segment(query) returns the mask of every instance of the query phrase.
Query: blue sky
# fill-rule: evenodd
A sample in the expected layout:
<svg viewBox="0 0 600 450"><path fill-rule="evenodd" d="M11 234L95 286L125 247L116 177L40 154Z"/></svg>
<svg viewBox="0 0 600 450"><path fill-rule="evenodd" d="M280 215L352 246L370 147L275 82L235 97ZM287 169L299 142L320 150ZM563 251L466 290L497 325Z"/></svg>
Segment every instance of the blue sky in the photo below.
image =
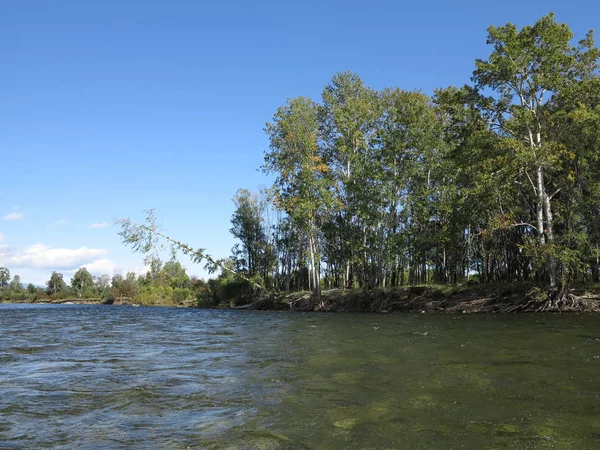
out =
<svg viewBox="0 0 600 450"><path fill-rule="evenodd" d="M487 26L512 22L522 27L554 10L558 21L569 23L578 39L599 23L600 7L597 1L419 1L297 1L132 1L31 0L0 3L0 82L2 86L0 102L0 262L27 282L43 284L54 269L63 272L67 280L78 267L87 266L94 274L143 269L142 258L120 244L112 219L126 216L141 220L145 209L155 208L165 232L217 256L228 256L234 242L229 233L233 196L238 188L257 190L271 181L258 170L268 145L263 126L289 97L304 95L319 101L320 93L334 73L347 70L357 72L372 89L396 86L431 93L434 88L468 83L476 57L484 58L491 52L485 43ZM188 272L204 276L202 269L187 262Z"/></svg>

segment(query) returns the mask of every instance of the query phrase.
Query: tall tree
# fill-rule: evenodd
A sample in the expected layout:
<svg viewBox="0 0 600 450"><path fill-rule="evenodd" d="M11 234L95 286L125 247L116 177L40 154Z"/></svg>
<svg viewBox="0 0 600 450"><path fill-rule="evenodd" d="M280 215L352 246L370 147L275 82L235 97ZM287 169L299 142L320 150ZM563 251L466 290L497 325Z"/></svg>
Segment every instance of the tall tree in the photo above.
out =
<svg viewBox="0 0 600 450"><path fill-rule="evenodd" d="M239 264L238 269L246 270L251 277L258 273L264 276L265 272L265 254L267 251L267 237L263 226L262 211L263 207L257 195L251 193L246 189L239 189L236 194L233 200L236 208L231 219L232 227L230 230L234 237L240 240L242 245L241 249L238 247L234 247L234 253L237 253L242 258L236 258Z"/></svg>
<svg viewBox="0 0 600 450"><path fill-rule="evenodd" d="M47 283L47 289L48 293L53 294L58 294L64 292L66 288L66 284L63 279L63 274L53 271L51 276Z"/></svg>
<svg viewBox="0 0 600 450"><path fill-rule="evenodd" d="M19 275L15 275L10 283L9 288L13 293L19 294L24 292L24 289L22 285L20 276Z"/></svg>
<svg viewBox="0 0 600 450"><path fill-rule="evenodd" d="M600 281L600 205L600 150L600 77L597 76L574 84L553 97L549 103L550 131L549 138L556 142L561 151L561 158L556 163L556 177L563 181L561 194L556 209L559 219L560 235L561 276L564 280L579 282L586 280L588 269L591 268L591 277L594 282Z"/></svg>
<svg viewBox="0 0 600 450"><path fill-rule="evenodd" d="M0 267L0 287L6 287L9 285L10 279L10 272L8 268L4 267Z"/></svg>
<svg viewBox="0 0 600 450"><path fill-rule="evenodd" d="M374 166L377 123L381 116L378 93L366 87L359 76L349 71L334 75L322 94L324 115L322 125L325 150L334 179L340 192L340 225L344 227L342 233L347 247L342 251L347 257L346 264L346 282L350 288L354 283L355 274L360 285L367 287L368 280L367 266L369 262L369 239L379 220L380 206L377 184L372 176L378 172Z"/></svg>
<svg viewBox="0 0 600 450"><path fill-rule="evenodd" d="M189 288L191 285L190 279L185 270L178 261L171 260L166 263L162 269L164 274L164 278L167 284L174 288ZM129 280L132 284L135 280L135 274L131 272L127 274L126 280Z"/></svg>
<svg viewBox="0 0 600 450"><path fill-rule="evenodd" d="M121 286L121 290L120 294L125 297L134 298L138 291L139 287L138 278L135 273L130 271L126 275L123 281Z"/></svg>
<svg viewBox="0 0 600 450"><path fill-rule="evenodd" d="M491 26L488 30L488 42L494 49L487 60L477 60L472 79L479 90L492 89L497 95L492 97L481 97L480 104L492 127L504 140L503 145L511 159L518 161L516 172L510 175L518 182L528 185L533 196L535 223L526 225L536 230L538 238L538 250L546 261L545 268L549 284L553 287L556 283L556 262L554 244L555 238L553 200L563 187L559 180L552 178L553 161L557 158L557 147L547 140L546 104L549 96L558 93L576 81L592 76L598 57L591 32L576 46L571 45L572 33L567 25L555 22L553 13L543 17L532 26L526 26L519 30L511 23L498 27Z"/></svg>
<svg viewBox="0 0 600 450"><path fill-rule="evenodd" d="M111 277L107 274L103 274L99 276L94 278L94 282L97 289L101 292L105 292L110 288L111 282Z"/></svg>
<svg viewBox="0 0 600 450"><path fill-rule="evenodd" d="M93 286L93 280L92 276L89 272L85 267L81 267L75 273L71 280L71 286L77 293L78 297L82 297L85 291Z"/></svg>
<svg viewBox="0 0 600 450"><path fill-rule="evenodd" d="M319 246L319 237L322 217L332 205L331 188L328 165L320 145L322 138L320 124L320 109L314 102L304 97L290 99L287 104L277 110L272 123L267 123L266 130L270 140L270 151L266 153L264 171L277 174L274 186L277 204L287 213L297 228L303 231L307 237L310 262L309 272L314 293L319 296L321 292L321 252Z"/></svg>
<svg viewBox="0 0 600 450"><path fill-rule="evenodd" d="M389 89L382 92L383 115L377 134L379 142L379 150L377 154L379 178L376 198L383 202L381 221L385 230L380 241L376 247L385 254L392 268L392 284L398 284L398 270L403 275L405 266L414 274L419 270L423 282L427 272L423 268L430 256L428 252L432 249L432 239L443 237L438 226L434 231L435 224L440 225L442 220L435 206L439 204L433 201L440 195L441 185L444 176L449 175L443 170L444 156L443 127L439 116L430 98L419 92L409 92L398 89ZM412 242L412 248L408 248L408 241Z"/></svg>

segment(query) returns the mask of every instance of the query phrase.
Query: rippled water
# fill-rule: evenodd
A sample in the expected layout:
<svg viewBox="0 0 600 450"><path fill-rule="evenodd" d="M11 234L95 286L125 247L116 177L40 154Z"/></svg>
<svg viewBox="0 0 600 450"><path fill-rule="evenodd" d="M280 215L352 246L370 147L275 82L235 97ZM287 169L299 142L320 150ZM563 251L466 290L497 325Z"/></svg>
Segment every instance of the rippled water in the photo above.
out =
<svg viewBox="0 0 600 450"><path fill-rule="evenodd" d="M235 448L262 449L456 449L600 449L600 317L575 315L465 316L316 314L102 306L73 306L0 305L0 448L140 449Z"/></svg>

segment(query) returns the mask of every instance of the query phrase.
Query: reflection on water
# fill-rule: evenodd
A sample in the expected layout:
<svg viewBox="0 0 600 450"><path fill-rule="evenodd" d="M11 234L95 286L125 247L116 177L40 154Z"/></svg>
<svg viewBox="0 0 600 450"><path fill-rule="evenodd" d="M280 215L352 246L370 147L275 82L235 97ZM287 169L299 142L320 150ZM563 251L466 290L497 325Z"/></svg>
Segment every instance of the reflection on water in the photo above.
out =
<svg viewBox="0 0 600 450"><path fill-rule="evenodd" d="M515 449L600 449L600 317L571 315L467 316L325 314L193 310L99 306L72 306L0 305L0 448L121 449L245 448L250 449L390 449Z"/></svg>

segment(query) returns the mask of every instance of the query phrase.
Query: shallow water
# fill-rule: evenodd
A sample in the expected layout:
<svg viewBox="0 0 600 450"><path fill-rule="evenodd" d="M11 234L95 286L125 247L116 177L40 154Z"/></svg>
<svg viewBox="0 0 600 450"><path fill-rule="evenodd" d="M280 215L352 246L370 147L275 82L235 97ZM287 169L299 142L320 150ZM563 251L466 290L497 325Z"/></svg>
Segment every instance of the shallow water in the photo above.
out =
<svg viewBox="0 0 600 450"><path fill-rule="evenodd" d="M229 449L595 449L600 448L600 316L558 315L424 315L316 314L75 305L0 305L0 448L107 449Z"/></svg>

